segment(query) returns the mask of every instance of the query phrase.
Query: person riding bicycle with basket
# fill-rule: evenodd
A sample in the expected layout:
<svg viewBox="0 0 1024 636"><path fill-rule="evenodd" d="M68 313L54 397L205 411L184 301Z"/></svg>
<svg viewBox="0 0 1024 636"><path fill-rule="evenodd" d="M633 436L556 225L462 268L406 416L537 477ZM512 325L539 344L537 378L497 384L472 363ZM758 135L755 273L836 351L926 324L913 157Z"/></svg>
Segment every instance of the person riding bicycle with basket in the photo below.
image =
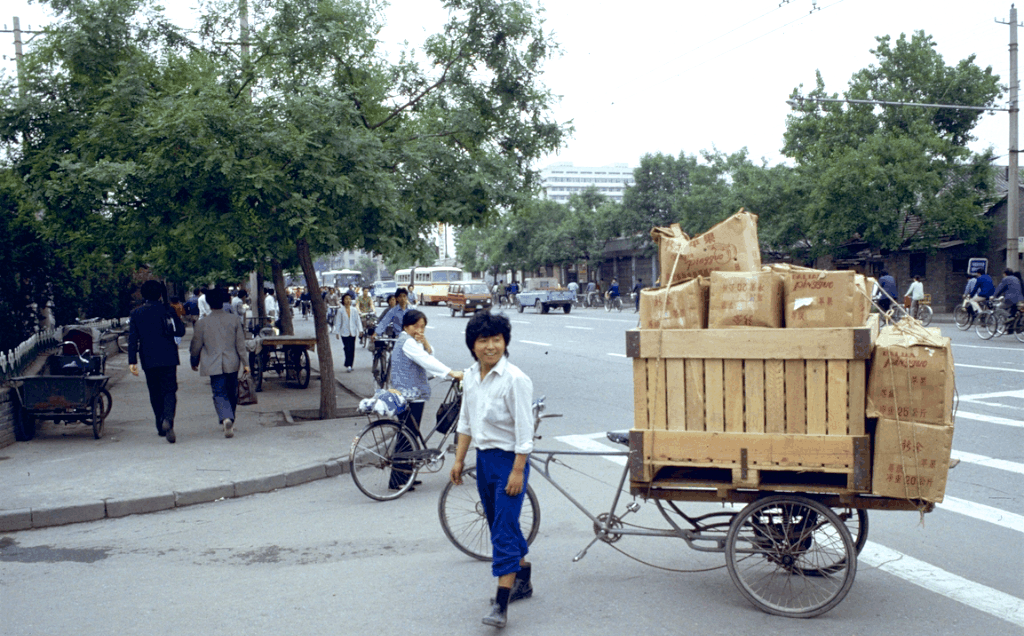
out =
<svg viewBox="0 0 1024 636"><path fill-rule="evenodd" d="M463 399L457 427L458 441L456 457L450 473L452 484L461 485L465 458L471 445L476 448L477 487L488 523L492 545L492 574L498 578L498 589L489 614L481 622L496 627L504 627L507 622L507 607L510 602L532 596L531 565L525 559L529 547L518 522L529 477L528 455L533 451L534 423L532 408L533 383L528 376L507 360L511 329L510 322L504 315L481 311L470 320L466 329L466 343L476 362L465 374Z"/></svg>
<svg viewBox="0 0 1024 636"><path fill-rule="evenodd" d="M995 289L992 296L996 297L1003 296L1004 306L1009 310L1008 322L1012 321L1018 310L1016 305L1024 300L1024 293L1022 293L1022 288L1020 279L1015 275L1013 271L1008 268L1003 271L1004 275L998 286Z"/></svg>

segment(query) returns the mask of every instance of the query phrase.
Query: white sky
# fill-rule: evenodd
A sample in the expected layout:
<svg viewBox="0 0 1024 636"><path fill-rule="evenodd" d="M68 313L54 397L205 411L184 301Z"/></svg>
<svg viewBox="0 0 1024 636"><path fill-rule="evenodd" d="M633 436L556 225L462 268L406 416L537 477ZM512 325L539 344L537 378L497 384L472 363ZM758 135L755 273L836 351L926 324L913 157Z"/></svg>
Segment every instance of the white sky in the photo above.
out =
<svg viewBox="0 0 1024 636"><path fill-rule="evenodd" d="M815 70L821 70L828 91L842 93L853 73L871 64L875 37L923 30L933 37L947 64L952 65L974 53L980 66L991 66L1005 86L1009 76L1009 27L994 21L1009 19L1010 2L986 0L817 0L814 12L812 0L758 0L543 0L545 25L562 47L564 55L548 63L542 81L561 99L553 111L560 121L573 120L577 131L561 152L540 162L567 161L586 166L626 163L635 167L644 153L691 154L714 147L728 153L746 147L752 157L779 163L790 90L802 83L813 89ZM405 39L415 46L444 22L440 0L393 0L388 13L389 25L381 36L388 51L398 50ZM985 116L976 131L975 151L993 146L1004 164L1008 139L1008 114L998 113ZM10 29L12 16L19 15L23 29L43 25L47 14L39 5L22 0L6 0L0 22ZM190 2L167 2L169 16L182 26L191 26ZM3 33L1 50L9 73L13 67L13 36Z"/></svg>

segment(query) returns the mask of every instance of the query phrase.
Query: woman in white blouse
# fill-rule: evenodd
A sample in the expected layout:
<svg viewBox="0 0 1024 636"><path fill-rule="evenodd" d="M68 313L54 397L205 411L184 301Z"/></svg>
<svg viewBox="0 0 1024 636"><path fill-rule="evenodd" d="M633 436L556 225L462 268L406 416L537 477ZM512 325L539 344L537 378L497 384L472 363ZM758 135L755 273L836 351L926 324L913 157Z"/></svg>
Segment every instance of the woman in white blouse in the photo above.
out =
<svg viewBox="0 0 1024 636"><path fill-rule="evenodd" d="M344 351L344 365L347 372L351 372L353 367L355 346L355 339L363 328L359 314L352 306L352 300L350 296L342 295L342 305L335 318L335 336L342 339Z"/></svg>

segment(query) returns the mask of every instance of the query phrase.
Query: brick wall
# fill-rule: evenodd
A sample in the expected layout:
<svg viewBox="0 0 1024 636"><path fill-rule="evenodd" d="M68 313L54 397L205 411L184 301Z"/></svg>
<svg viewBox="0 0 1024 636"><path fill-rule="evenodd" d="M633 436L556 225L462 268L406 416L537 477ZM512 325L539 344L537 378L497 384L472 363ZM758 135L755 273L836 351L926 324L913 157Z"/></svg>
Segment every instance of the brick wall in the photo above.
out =
<svg viewBox="0 0 1024 636"><path fill-rule="evenodd" d="M14 418L17 417L17 401L15 393L11 388L0 388L0 448L8 446L15 442L14 429Z"/></svg>

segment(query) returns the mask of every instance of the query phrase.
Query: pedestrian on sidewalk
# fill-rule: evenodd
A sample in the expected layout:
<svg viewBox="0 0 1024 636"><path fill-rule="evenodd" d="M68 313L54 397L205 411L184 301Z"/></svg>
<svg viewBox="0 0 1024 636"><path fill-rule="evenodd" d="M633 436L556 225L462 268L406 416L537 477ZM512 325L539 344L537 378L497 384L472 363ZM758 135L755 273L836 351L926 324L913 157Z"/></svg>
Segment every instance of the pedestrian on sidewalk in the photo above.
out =
<svg viewBox="0 0 1024 636"><path fill-rule="evenodd" d="M209 376L215 409L226 438L233 438L237 398L238 371L242 367L247 374L251 371L245 363L247 355L243 328L237 317L224 311L223 306L228 300L227 290L217 287L207 294L212 313L197 323L190 347L190 360L193 371L200 371L202 376Z"/></svg>
<svg viewBox="0 0 1024 636"><path fill-rule="evenodd" d="M142 286L141 293L146 302L130 313L128 352L130 373L139 376L138 366L139 358L145 374L148 391L158 433L172 443L176 440L173 428L176 408L176 368L179 363L178 349L175 339L185 335L185 325L178 317L176 312L163 302L166 295L166 287L158 281L148 280Z"/></svg>
<svg viewBox="0 0 1024 636"><path fill-rule="evenodd" d="M344 352L344 366L347 372L352 372L354 362L355 340L362 329L362 325L359 312L353 308L351 296L345 293L342 297L342 305L337 314L336 318L335 335L342 340Z"/></svg>
<svg viewBox="0 0 1024 636"><path fill-rule="evenodd" d="M508 603L532 596L531 564L527 562L528 544L522 533L519 520L529 476L529 456L533 449L534 423L532 408L533 385L529 377L507 360L511 330L510 321L503 315L483 311L475 314L466 327L466 343L476 362L465 374L462 403L457 427L458 445L450 477L453 484L461 485L465 458L471 444L476 448L476 484L489 527L492 546L492 575L498 578L498 588L489 614L482 619L484 624L496 627L506 626Z"/></svg>

